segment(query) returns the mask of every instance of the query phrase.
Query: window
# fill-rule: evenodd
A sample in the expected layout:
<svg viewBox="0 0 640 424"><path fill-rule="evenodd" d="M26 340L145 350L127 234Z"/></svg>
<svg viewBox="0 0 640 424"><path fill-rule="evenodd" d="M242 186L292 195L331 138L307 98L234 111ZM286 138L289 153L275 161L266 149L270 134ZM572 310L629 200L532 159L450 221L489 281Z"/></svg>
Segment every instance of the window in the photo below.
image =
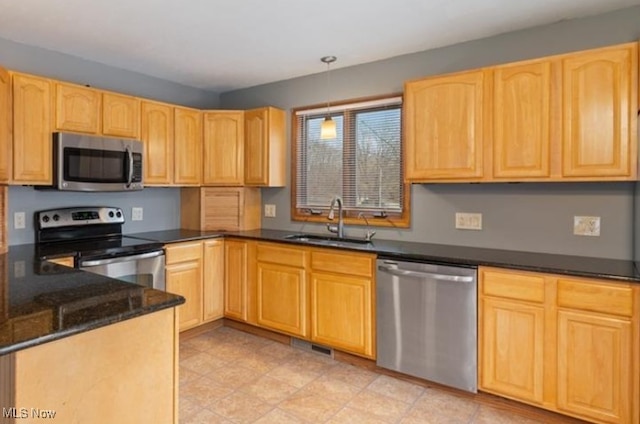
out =
<svg viewBox="0 0 640 424"><path fill-rule="evenodd" d="M326 108L322 107L296 109L293 116L294 128L294 159L292 200L294 220L315 221L325 221L330 204L335 195L342 197L347 224L364 224L363 214L371 225L389 225L406 227L409 223L408 198L408 186L403 181L401 129L402 115L402 97L394 97L354 102L331 106L331 117L336 122L337 134L336 139L320 140L320 126L326 115Z"/></svg>

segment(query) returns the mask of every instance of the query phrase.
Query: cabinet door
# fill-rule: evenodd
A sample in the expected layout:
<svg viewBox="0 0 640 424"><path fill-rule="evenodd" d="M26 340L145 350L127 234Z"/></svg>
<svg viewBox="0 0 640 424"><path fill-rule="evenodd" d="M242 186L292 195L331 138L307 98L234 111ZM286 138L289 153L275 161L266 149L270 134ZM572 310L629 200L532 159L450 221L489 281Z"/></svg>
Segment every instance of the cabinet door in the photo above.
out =
<svg viewBox="0 0 640 424"><path fill-rule="evenodd" d="M240 111L212 111L204 113L204 128L203 185L224 185L229 186L242 185L244 180L244 113Z"/></svg>
<svg viewBox="0 0 640 424"><path fill-rule="evenodd" d="M550 177L550 145L555 134L551 132L552 105L551 100L551 62L546 60L519 65L497 67L494 72L493 131L493 177L511 179L545 177Z"/></svg>
<svg viewBox="0 0 640 424"><path fill-rule="evenodd" d="M102 131L104 135L131 138L140 138L139 126L140 128L140 101L138 98L111 93L103 93L103 111L102 118L103 120Z"/></svg>
<svg viewBox="0 0 640 424"><path fill-rule="evenodd" d="M308 338L307 309L307 301L306 274L304 269L277 264L257 262L257 321L259 325L282 331L305 338Z"/></svg>
<svg viewBox="0 0 640 424"><path fill-rule="evenodd" d="M7 184L9 181L11 170L12 134L12 115L11 92L11 81L10 74L4 68L0 67L0 183Z"/></svg>
<svg viewBox="0 0 640 424"><path fill-rule="evenodd" d="M569 55L562 61L563 71L563 151L562 171L563 177L571 177L601 179L605 177L619 177L615 179L633 179L636 174L636 156L637 142L636 125L637 99L635 93L638 78L637 63L637 43Z"/></svg>
<svg viewBox="0 0 640 424"><path fill-rule="evenodd" d="M202 194L203 198L202 200L204 211L203 210L204 221L202 229L206 231L237 231L241 230L243 210L243 188L205 188Z"/></svg>
<svg viewBox="0 0 640 424"><path fill-rule="evenodd" d="M285 133L285 112L275 108L268 107L259 109L245 111L245 185L279 187L286 185L285 170L286 157Z"/></svg>
<svg viewBox="0 0 640 424"><path fill-rule="evenodd" d="M225 250L225 300L224 313L225 317L246 321L248 316L247 264L247 245L245 242L230 240L225 240L224 248Z"/></svg>
<svg viewBox="0 0 640 424"><path fill-rule="evenodd" d="M224 272L225 268L224 259L224 242L221 238L220 240L210 240L205 242L203 246L204 252L203 297L203 318L204 322L222 318L224 314Z"/></svg>
<svg viewBox="0 0 640 424"><path fill-rule="evenodd" d="M67 130L94 134L98 133L99 129L100 93L94 89L78 86L59 83L55 83L55 128L62 131Z"/></svg>
<svg viewBox="0 0 640 424"><path fill-rule="evenodd" d="M202 270L200 261L196 260L169 265L166 268L166 288L168 292L180 295L186 299L185 303L178 308L179 320L179 326L181 331L196 326L201 323L202 317Z"/></svg>
<svg viewBox="0 0 640 424"><path fill-rule="evenodd" d="M483 176L483 147L485 136L485 109L486 95L484 87L489 72L481 70L409 82L405 85L404 108L404 125L406 145L405 154L406 179L410 181L452 180L477 180Z"/></svg>
<svg viewBox="0 0 640 424"><path fill-rule="evenodd" d="M601 315L561 310L557 313L558 321L558 409L602 422L615 423L631 423L632 393L632 333L630 321Z"/></svg>
<svg viewBox="0 0 640 424"><path fill-rule="evenodd" d="M175 141L174 150L175 154L174 171L174 184L186 186L190 185L199 185L201 181L202 167L202 159L201 155L202 147L202 115L200 111L175 107Z"/></svg>
<svg viewBox="0 0 640 424"><path fill-rule="evenodd" d="M40 184L48 185L52 184L52 142L51 119L51 84L49 80L21 74L13 74L13 131L14 135L13 152L13 181L20 184Z"/></svg>
<svg viewBox="0 0 640 424"><path fill-rule="evenodd" d="M171 185L173 176L174 124L174 112L173 107L163 104L145 101L143 101L141 107L141 138L145 146L144 159L144 181L145 185Z"/></svg>
<svg viewBox="0 0 640 424"><path fill-rule="evenodd" d="M372 282L371 278L356 277L320 272L311 272L311 339L321 344L325 344L343 350L373 358L375 354L373 348Z"/></svg>
<svg viewBox="0 0 640 424"><path fill-rule="evenodd" d="M544 307L513 301L483 298L481 302L480 344L481 348L480 355L481 376L480 387L486 390L506 396L539 404L543 402Z"/></svg>

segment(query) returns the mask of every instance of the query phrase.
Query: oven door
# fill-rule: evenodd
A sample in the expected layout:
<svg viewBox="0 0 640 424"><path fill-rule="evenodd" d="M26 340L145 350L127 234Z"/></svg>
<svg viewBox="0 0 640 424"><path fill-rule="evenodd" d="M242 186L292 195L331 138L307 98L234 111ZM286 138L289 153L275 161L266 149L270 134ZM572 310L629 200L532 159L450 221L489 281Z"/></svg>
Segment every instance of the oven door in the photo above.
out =
<svg viewBox="0 0 640 424"><path fill-rule="evenodd" d="M146 253L101 259L81 258L78 262L78 268L82 270L137 284L156 289L166 291L165 272L165 258L163 250L157 250Z"/></svg>

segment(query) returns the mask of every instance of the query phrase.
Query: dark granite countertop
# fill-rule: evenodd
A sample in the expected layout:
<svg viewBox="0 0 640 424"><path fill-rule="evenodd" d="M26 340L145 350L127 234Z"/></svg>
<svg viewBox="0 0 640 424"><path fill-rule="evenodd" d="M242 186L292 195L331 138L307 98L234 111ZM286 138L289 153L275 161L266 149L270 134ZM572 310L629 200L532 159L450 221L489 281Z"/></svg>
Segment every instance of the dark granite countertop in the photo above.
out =
<svg viewBox="0 0 640 424"><path fill-rule="evenodd" d="M399 260L422 261L465 266L492 266L515 269L613 280L640 283L640 273L637 263L632 261L542 253L448 245L375 239L369 244L348 244L332 247L355 251L374 253L381 257ZM295 231L261 229L257 230L237 232L203 232L187 230L173 230L131 234L127 235L167 243L225 236L319 247L327 247L303 241L287 239L288 236L295 235ZM326 236L329 234L325 233L319 235ZM182 238L183 233L186 237Z"/></svg>
<svg viewBox="0 0 640 424"><path fill-rule="evenodd" d="M39 260L34 245L11 246L8 253L0 255L0 355L6 354L108 325L182 304L185 298L173 294Z"/></svg>
<svg viewBox="0 0 640 424"><path fill-rule="evenodd" d="M174 229L170 230L163 230L130 234L126 234L127 237L135 238L152 241L158 241L166 244L170 243L192 241L218 237L224 234L220 232L191 230L183 229Z"/></svg>
<svg viewBox="0 0 640 424"><path fill-rule="evenodd" d="M627 282L640 283L640 273L638 269L638 264L633 261L541 253L460 246L374 239L372 243L362 245L350 244L341 248L350 250L374 253L381 257L399 260L422 261L465 266L491 266L532 271L607 279ZM264 229L225 234L235 237L300 244L309 246L314 244L285 239L296 232Z"/></svg>

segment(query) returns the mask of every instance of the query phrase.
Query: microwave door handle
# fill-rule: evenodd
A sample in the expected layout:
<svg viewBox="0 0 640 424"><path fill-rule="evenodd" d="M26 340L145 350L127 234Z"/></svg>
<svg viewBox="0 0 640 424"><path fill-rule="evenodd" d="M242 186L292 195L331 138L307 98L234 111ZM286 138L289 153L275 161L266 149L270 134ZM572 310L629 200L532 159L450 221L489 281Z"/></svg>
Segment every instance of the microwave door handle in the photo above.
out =
<svg viewBox="0 0 640 424"><path fill-rule="evenodd" d="M126 146L125 150L126 150L128 156L129 164L129 168L127 184L127 189L131 186L133 178L133 171L134 173L133 166L134 162L133 157L133 155L129 146Z"/></svg>

